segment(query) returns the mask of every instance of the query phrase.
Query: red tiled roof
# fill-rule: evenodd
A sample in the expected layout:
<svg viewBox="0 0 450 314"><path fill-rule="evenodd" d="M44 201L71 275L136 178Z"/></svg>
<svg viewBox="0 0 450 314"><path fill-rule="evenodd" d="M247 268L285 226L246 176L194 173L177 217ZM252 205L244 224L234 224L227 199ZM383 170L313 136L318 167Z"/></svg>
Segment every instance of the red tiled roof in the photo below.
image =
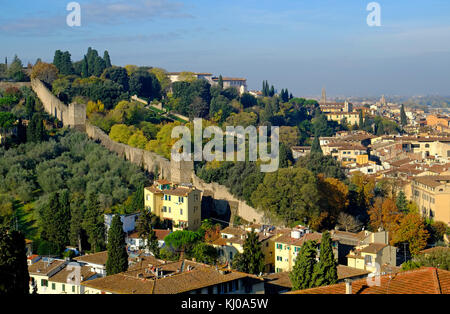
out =
<svg viewBox="0 0 450 314"><path fill-rule="evenodd" d="M352 293L355 294L450 294L450 271L428 267L415 270L380 276L380 282L378 286L373 278L373 285L369 285L367 279L361 279L352 282ZM290 293L293 294L346 294L346 283L332 285L296 291Z"/></svg>

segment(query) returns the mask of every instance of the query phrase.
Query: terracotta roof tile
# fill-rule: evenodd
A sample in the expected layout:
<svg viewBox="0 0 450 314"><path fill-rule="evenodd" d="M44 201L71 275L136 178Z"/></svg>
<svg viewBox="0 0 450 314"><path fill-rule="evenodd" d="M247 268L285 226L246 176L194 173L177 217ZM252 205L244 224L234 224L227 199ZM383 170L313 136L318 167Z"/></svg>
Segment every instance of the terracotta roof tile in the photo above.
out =
<svg viewBox="0 0 450 314"><path fill-rule="evenodd" d="M380 276L380 285L369 285L367 279L361 279L352 282L352 293L355 294L450 294L450 271L443 270L431 268L423 268L416 270L401 272L394 274L384 275ZM346 290L346 283L339 284L321 287L302 290L291 292L293 294L345 294Z"/></svg>

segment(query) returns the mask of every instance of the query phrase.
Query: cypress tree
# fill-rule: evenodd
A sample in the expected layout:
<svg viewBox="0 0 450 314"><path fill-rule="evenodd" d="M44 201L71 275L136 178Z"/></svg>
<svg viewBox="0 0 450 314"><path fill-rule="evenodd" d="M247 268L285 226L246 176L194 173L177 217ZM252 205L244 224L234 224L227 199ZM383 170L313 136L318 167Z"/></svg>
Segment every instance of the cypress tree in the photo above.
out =
<svg viewBox="0 0 450 314"><path fill-rule="evenodd" d="M62 51L60 50L56 50L55 53L53 61L53 63L58 69L61 73L62 54Z"/></svg>
<svg viewBox="0 0 450 314"><path fill-rule="evenodd" d="M0 295L29 295L29 283L30 279L28 271L27 259L26 254L25 239L22 233L18 231L9 231L3 227L0 231Z"/></svg>
<svg viewBox="0 0 450 314"><path fill-rule="evenodd" d="M270 89L269 96L272 97L275 95L275 90L273 84Z"/></svg>
<svg viewBox="0 0 450 314"><path fill-rule="evenodd" d="M69 244L70 224L71 219L70 202L70 195L69 190L65 189L60 192L59 197L59 202L60 206L57 213L58 216L57 219L59 223L59 233L64 245Z"/></svg>
<svg viewBox="0 0 450 314"><path fill-rule="evenodd" d="M144 209L144 186L141 184L133 195L133 197L130 205L129 212L133 213L141 211Z"/></svg>
<svg viewBox="0 0 450 314"><path fill-rule="evenodd" d="M123 229L123 223L122 223L119 215L114 215L108 234L108 245L107 243L108 258L106 264L106 271L108 276L111 275L126 271L128 268L128 255L126 250L125 235Z"/></svg>
<svg viewBox="0 0 450 314"><path fill-rule="evenodd" d="M81 73L82 77L85 78L89 77L90 76L89 71L88 59L87 59L86 55L85 55L82 62Z"/></svg>
<svg viewBox="0 0 450 314"><path fill-rule="evenodd" d="M159 258L160 252L159 246L158 239L156 236L156 234L152 227L150 225L150 232L147 237L147 247L150 252L157 258Z"/></svg>
<svg viewBox="0 0 450 314"><path fill-rule="evenodd" d="M313 143L312 141L311 152L309 153L313 154L316 153L322 155L323 155L323 151L322 151L320 143L319 136L316 135L314 138Z"/></svg>
<svg viewBox="0 0 450 314"><path fill-rule="evenodd" d="M264 254L262 251L261 246L258 240L259 240L258 234L253 231L247 233L247 237L244 242L242 254L236 254L233 260L233 267L239 271L247 273L256 275L260 273L264 270Z"/></svg>
<svg viewBox="0 0 450 314"><path fill-rule="evenodd" d="M405 213L409 212L408 211L408 202L406 198L405 193L402 191L400 191L396 199L396 205L399 211Z"/></svg>
<svg viewBox="0 0 450 314"><path fill-rule="evenodd" d="M363 113L362 115L362 110L360 110L359 113L359 128L362 129L364 124Z"/></svg>
<svg viewBox="0 0 450 314"><path fill-rule="evenodd" d="M90 193L88 196L87 204L83 222L83 228L86 232L88 237L88 241L91 246L91 251L98 252L102 249L104 242L105 232L104 219L102 214L99 209L99 204L95 193Z"/></svg>
<svg viewBox="0 0 450 314"><path fill-rule="evenodd" d="M283 143L280 144L279 153L279 167L282 168L286 168L290 166L294 163L294 160L291 149L288 147Z"/></svg>
<svg viewBox="0 0 450 314"><path fill-rule="evenodd" d="M405 112L404 105L402 104L400 113L401 123L401 124L403 127L407 125L408 121L407 122L407 117Z"/></svg>
<svg viewBox="0 0 450 314"><path fill-rule="evenodd" d="M45 126L44 128L43 120L40 114L38 113L34 113L32 119L31 119L27 128L27 139L28 141L37 143L42 141L45 139L46 135Z"/></svg>
<svg viewBox="0 0 450 314"><path fill-rule="evenodd" d="M316 241L306 241L301 248L300 252L295 261L295 264L290 275L290 280L292 285L292 289L295 290L306 289L314 286L313 278L312 278L314 271L316 263Z"/></svg>
<svg viewBox="0 0 450 314"><path fill-rule="evenodd" d="M77 200L71 208L70 228L69 235L69 240L71 245L78 246L78 249L81 253L82 249L81 242L82 224L81 226L83 219L83 209L81 200Z"/></svg>
<svg viewBox="0 0 450 314"><path fill-rule="evenodd" d="M314 286L322 286L329 285L337 283L338 278L337 271L337 265L338 265L333 252L331 237L329 232L325 231L322 236L320 247L320 257L319 261L316 265L312 280Z"/></svg>
<svg viewBox="0 0 450 314"><path fill-rule="evenodd" d="M218 84L219 85L222 90L223 88L223 79L222 75L219 75Z"/></svg>
<svg viewBox="0 0 450 314"><path fill-rule="evenodd" d="M105 62L106 68L108 68L112 67L112 66L110 58L109 53L110 52L106 51L105 50L103 59Z"/></svg>

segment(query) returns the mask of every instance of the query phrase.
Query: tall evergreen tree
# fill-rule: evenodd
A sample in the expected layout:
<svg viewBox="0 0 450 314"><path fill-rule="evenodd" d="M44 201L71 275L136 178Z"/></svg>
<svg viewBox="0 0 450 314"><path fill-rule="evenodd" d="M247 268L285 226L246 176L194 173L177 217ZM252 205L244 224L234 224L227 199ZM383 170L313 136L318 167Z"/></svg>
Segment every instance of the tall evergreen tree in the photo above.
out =
<svg viewBox="0 0 450 314"><path fill-rule="evenodd" d="M89 71L88 59L87 59L86 55L85 55L82 62L81 71L81 76L84 78L86 78L90 76Z"/></svg>
<svg viewBox="0 0 450 314"><path fill-rule="evenodd" d="M272 85L269 92L269 96L272 97L275 95L275 89L273 85Z"/></svg>
<svg viewBox="0 0 450 314"><path fill-rule="evenodd" d="M128 255L126 250L125 235L123 228L123 224L121 220L119 215L114 215L108 234L108 241L107 245L108 257L106 264L106 272L108 276L123 272L128 269Z"/></svg>
<svg viewBox="0 0 450 314"><path fill-rule="evenodd" d="M108 68L112 67L111 60L109 54L109 53L110 52L106 51L105 50L103 59L105 62L106 68Z"/></svg>
<svg viewBox="0 0 450 314"><path fill-rule="evenodd" d="M88 237L88 241L91 246L91 251L98 252L102 250L104 244L105 232L104 219L102 214L99 209L99 203L97 197L95 193L90 193L88 196L87 204L83 222L83 228L86 232Z"/></svg>
<svg viewBox="0 0 450 314"><path fill-rule="evenodd" d="M313 154L315 153L318 154L323 155L323 151L322 151L320 143L319 136L316 135L314 138L313 143L312 141L311 152L309 153Z"/></svg>
<svg viewBox="0 0 450 314"><path fill-rule="evenodd" d="M400 114L401 124L403 127L407 125L408 121L405 111L404 106L402 103Z"/></svg>
<svg viewBox="0 0 450 314"><path fill-rule="evenodd" d="M331 237L329 232L325 231L322 236L320 247L320 257L319 261L316 265L312 280L314 286L320 286L331 285L337 283L338 278L337 271L337 266L338 264L335 258L333 251Z"/></svg>
<svg viewBox="0 0 450 314"><path fill-rule="evenodd" d="M0 295L29 295L29 283L30 279L28 269L25 243L25 239L22 233L18 231L9 231L3 227L0 231Z"/></svg>
<svg viewBox="0 0 450 314"><path fill-rule="evenodd" d="M359 110L359 128L362 129L364 125L364 122L362 110Z"/></svg>
<svg viewBox="0 0 450 314"><path fill-rule="evenodd" d="M294 160L291 149L288 147L283 143L281 143L279 149L279 167L282 168L286 168L294 164Z"/></svg>
<svg viewBox="0 0 450 314"><path fill-rule="evenodd" d="M222 75L219 75L218 83L218 87L219 85L222 90L223 88L223 79Z"/></svg>
<svg viewBox="0 0 450 314"><path fill-rule="evenodd" d="M133 213L142 211L144 208L144 186L141 184L137 189L133 196L130 206L129 211Z"/></svg>
<svg viewBox="0 0 450 314"><path fill-rule="evenodd" d="M292 290L297 290L306 289L314 286L313 275L316 263L316 242L312 241L306 241L301 248L300 252L296 258L294 266L290 275L290 279L292 286Z"/></svg>
<svg viewBox="0 0 450 314"><path fill-rule="evenodd" d="M81 237L82 231L83 211L83 207L81 199L79 200L74 202L72 207L71 208L70 224L69 239L71 245L77 246L79 251L81 252L82 250Z"/></svg>
<svg viewBox="0 0 450 314"><path fill-rule="evenodd" d="M396 204L397 208L400 212L407 213L408 211L408 202L406 198L405 193L402 191L400 191L396 199Z"/></svg>
<svg viewBox="0 0 450 314"><path fill-rule="evenodd" d="M261 245L259 242L259 238L256 232L252 231L247 233L247 237L244 242L243 249L243 253L241 254L238 253L233 260L233 267L239 271L247 273L256 275L260 273L264 270L264 253L262 252Z"/></svg>
<svg viewBox="0 0 450 314"><path fill-rule="evenodd" d="M32 119L31 119L27 128L27 139L28 141L37 143L43 141L46 137L46 133L45 128L43 123L43 119L40 113L34 113Z"/></svg>

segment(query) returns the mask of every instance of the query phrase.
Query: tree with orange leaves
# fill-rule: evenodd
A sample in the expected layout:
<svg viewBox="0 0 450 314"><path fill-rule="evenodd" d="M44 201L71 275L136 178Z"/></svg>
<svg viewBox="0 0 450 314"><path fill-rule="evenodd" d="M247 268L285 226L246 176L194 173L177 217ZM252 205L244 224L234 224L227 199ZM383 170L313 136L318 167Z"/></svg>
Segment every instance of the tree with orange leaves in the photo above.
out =
<svg viewBox="0 0 450 314"><path fill-rule="evenodd" d="M417 255L420 251L426 247L429 234L426 228L423 218L419 214L415 213L410 213L403 216L399 224L395 229L392 236L391 245L395 245L401 243L407 242L409 245L409 250L412 255Z"/></svg>
<svg viewBox="0 0 450 314"><path fill-rule="evenodd" d="M396 204L394 200L390 198L376 198L375 202L370 208L368 212L370 219L370 225L373 230L377 230L381 228L388 231L393 231L396 227L401 219L402 215L398 210Z"/></svg>
<svg viewBox="0 0 450 314"><path fill-rule="evenodd" d="M48 84L52 84L54 80L58 79L58 74L59 72L57 67L52 64L42 62L38 62L33 68L31 74L31 78L34 79L38 79Z"/></svg>

